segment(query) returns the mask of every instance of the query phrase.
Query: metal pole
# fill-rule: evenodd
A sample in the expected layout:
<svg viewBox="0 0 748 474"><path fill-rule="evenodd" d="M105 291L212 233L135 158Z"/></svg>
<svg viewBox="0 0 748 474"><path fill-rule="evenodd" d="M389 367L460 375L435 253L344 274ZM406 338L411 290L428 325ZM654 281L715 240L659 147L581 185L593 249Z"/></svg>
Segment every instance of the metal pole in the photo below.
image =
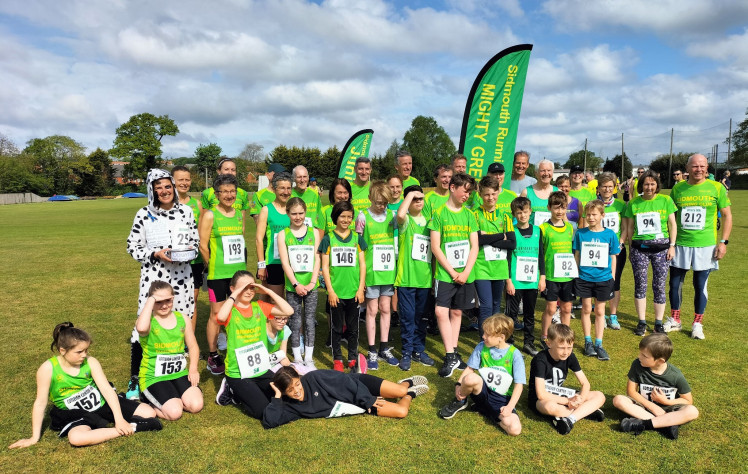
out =
<svg viewBox="0 0 748 474"><path fill-rule="evenodd" d="M729 170L729 163L731 148L731 132L732 120L730 117L729 126L729 131L727 143L728 147L727 156L726 164L727 162L727 167Z"/></svg>
<svg viewBox="0 0 748 474"><path fill-rule="evenodd" d="M588 141L586 137L585 141L584 150L584 172L586 176L587 155L587 145Z"/></svg>
<svg viewBox="0 0 748 474"><path fill-rule="evenodd" d="M674 130L675 129L671 128L670 152L669 165L668 179L668 183L670 183L670 187L671 189L673 185L672 180L672 170L673 148L673 138Z"/></svg>
<svg viewBox="0 0 748 474"><path fill-rule="evenodd" d="M624 156L625 158L624 151L624 135L622 132L621 143L621 154L622 168L621 179L624 180L625 178L625 170L624 163L625 163Z"/></svg>

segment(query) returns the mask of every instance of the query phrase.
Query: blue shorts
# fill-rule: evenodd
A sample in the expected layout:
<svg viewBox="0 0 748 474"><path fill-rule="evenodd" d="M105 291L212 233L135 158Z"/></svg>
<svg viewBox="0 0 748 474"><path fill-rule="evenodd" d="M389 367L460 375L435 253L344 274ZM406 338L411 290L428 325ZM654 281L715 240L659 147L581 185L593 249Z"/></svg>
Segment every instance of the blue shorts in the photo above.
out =
<svg viewBox="0 0 748 474"><path fill-rule="evenodd" d="M471 395L471 399L476 406L479 412L493 421L497 421L499 418L501 408L507 405L510 399L510 396L503 396L489 389L484 380L481 392L477 395ZM512 412L516 414L516 408Z"/></svg>

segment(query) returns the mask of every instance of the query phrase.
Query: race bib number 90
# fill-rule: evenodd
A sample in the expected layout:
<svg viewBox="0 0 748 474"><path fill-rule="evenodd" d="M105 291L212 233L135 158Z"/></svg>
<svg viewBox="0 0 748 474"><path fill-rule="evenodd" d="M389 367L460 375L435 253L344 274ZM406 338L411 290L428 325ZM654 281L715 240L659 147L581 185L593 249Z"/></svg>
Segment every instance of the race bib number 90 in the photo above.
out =
<svg viewBox="0 0 748 474"><path fill-rule="evenodd" d="M154 377L161 377L166 375L170 375L178 373L182 371L186 368L186 359L184 354L174 354L170 355L157 355L154 373Z"/></svg>
<svg viewBox="0 0 748 474"><path fill-rule="evenodd" d="M261 340L255 343L235 349L236 360L239 367L241 378L250 378L265 372L270 369L269 356L266 346Z"/></svg>
<svg viewBox="0 0 748 474"><path fill-rule="evenodd" d="M491 390L501 395L507 395L513 383L513 378L504 367L496 366L498 367L481 367L478 371L486 386Z"/></svg>
<svg viewBox="0 0 748 474"><path fill-rule="evenodd" d="M572 254L564 254L560 253L555 255L554 256L554 278L578 278L578 270L576 262Z"/></svg>
<svg viewBox="0 0 748 474"><path fill-rule="evenodd" d="M90 385L77 393L65 399L64 400L65 406L69 409L82 409L90 412L97 410L102 404L102 397L96 386Z"/></svg>
<svg viewBox="0 0 748 474"><path fill-rule="evenodd" d="M394 245L373 245L373 271L392 271L395 267L395 256Z"/></svg>
<svg viewBox="0 0 748 474"><path fill-rule="evenodd" d="M460 240L462 241L457 241L445 243L444 246L446 256L449 263L454 269L462 268L466 266L467 260L470 250L470 244L468 240Z"/></svg>
<svg viewBox="0 0 748 474"><path fill-rule="evenodd" d="M223 263L227 265L245 262L245 254L244 249L245 243L243 235L231 235L229 236L223 236L222 241L224 261Z"/></svg>

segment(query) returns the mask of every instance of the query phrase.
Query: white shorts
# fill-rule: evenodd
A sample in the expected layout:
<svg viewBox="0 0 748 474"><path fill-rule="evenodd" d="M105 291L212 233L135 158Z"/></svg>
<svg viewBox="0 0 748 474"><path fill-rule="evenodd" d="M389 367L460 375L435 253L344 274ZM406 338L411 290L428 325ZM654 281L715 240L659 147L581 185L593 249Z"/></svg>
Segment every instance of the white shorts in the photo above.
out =
<svg viewBox="0 0 748 474"><path fill-rule="evenodd" d="M719 269L718 261L713 258L714 252L716 246L700 247L686 247L676 245L674 258L670 262L670 266L686 270L693 269L694 271L715 270Z"/></svg>

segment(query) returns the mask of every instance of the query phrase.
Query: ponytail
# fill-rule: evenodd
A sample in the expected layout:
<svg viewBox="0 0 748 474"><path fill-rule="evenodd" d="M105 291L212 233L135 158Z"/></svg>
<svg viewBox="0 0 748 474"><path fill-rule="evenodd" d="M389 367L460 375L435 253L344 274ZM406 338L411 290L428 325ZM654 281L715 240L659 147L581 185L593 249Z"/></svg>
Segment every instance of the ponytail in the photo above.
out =
<svg viewBox="0 0 748 474"><path fill-rule="evenodd" d="M90 343L91 339L87 332L79 328L75 328L72 322L65 322L57 325L53 331L53 341L50 348L53 352L57 352L61 349L69 350L70 349L80 342L86 342Z"/></svg>

